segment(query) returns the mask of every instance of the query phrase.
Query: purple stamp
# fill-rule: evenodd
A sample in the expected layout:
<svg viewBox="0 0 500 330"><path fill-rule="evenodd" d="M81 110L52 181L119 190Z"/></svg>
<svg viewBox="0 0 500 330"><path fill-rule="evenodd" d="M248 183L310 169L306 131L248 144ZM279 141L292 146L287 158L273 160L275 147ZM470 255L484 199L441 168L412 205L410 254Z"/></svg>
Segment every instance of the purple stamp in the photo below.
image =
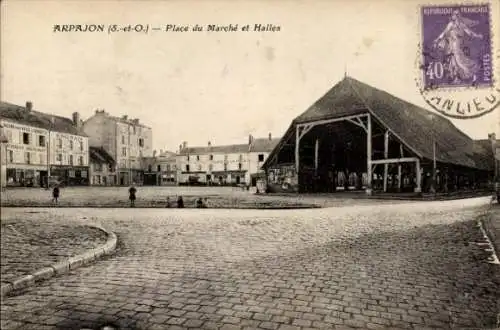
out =
<svg viewBox="0 0 500 330"><path fill-rule="evenodd" d="M421 12L423 40L422 56L423 66L423 83L425 89L433 89L457 87L493 87L492 50L490 12L489 4L482 5L468 5L430 6L421 8Z"/></svg>

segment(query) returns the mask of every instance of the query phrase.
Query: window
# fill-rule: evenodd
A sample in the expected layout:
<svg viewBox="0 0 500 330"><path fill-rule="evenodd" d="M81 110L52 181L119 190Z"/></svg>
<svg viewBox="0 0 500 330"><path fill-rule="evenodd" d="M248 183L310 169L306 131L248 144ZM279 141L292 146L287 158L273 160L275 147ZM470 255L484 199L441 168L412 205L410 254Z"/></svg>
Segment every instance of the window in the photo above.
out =
<svg viewBox="0 0 500 330"><path fill-rule="evenodd" d="M78 161L79 165L83 165L83 156L79 156L79 163Z"/></svg>
<svg viewBox="0 0 500 330"><path fill-rule="evenodd" d="M23 144L30 144L30 134L28 133L23 133Z"/></svg>
<svg viewBox="0 0 500 330"><path fill-rule="evenodd" d="M242 169L242 165L240 162L238 165L238 169L241 170Z"/></svg>
<svg viewBox="0 0 500 330"><path fill-rule="evenodd" d="M243 157L240 153L239 158L239 162L242 162L243 158Z"/></svg>
<svg viewBox="0 0 500 330"><path fill-rule="evenodd" d="M57 156L57 160L58 162L62 162L62 154L58 154Z"/></svg>
<svg viewBox="0 0 500 330"><path fill-rule="evenodd" d="M80 141L80 150L83 151L84 150L84 146L83 141Z"/></svg>
<svg viewBox="0 0 500 330"><path fill-rule="evenodd" d="M160 172L161 172L161 165L157 165L157 171Z"/></svg>
<svg viewBox="0 0 500 330"><path fill-rule="evenodd" d="M9 163L13 163L14 161L14 155L13 150L8 150L8 155Z"/></svg>
<svg viewBox="0 0 500 330"><path fill-rule="evenodd" d="M38 143L40 147L45 147L45 136L41 135L40 134L38 141L39 139Z"/></svg>
<svg viewBox="0 0 500 330"><path fill-rule="evenodd" d="M211 164L209 164L209 171L213 171L213 165Z"/></svg>
<svg viewBox="0 0 500 330"><path fill-rule="evenodd" d="M152 172L152 165L148 165L148 172Z"/></svg>
<svg viewBox="0 0 500 330"><path fill-rule="evenodd" d="M60 137L58 140L58 147L61 148L62 148L63 144L62 140Z"/></svg>
<svg viewBox="0 0 500 330"><path fill-rule="evenodd" d="M69 165L73 165L73 155L69 155Z"/></svg>
<svg viewBox="0 0 500 330"><path fill-rule="evenodd" d="M127 156L127 149L128 148L124 147L122 149L122 156Z"/></svg>
<svg viewBox="0 0 500 330"><path fill-rule="evenodd" d="M213 160L213 155L210 155L209 159L210 157L210 160Z"/></svg>
<svg viewBox="0 0 500 330"><path fill-rule="evenodd" d="M73 140L68 141L70 142L70 148L72 151L74 147L74 143Z"/></svg>
<svg viewBox="0 0 500 330"><path fill-rule="evenodd" d="M102 164L100 163L95 163L93 165L94 169L97 173L97 171L102 171Z"/></svg>
<svg viewBox="0 0 500 330"><path fill-rule="evenodd" d="M108 164L108 171L110 172L114 172L113 165L112 164Z"/></svg>
<svg viewBox="0 0 500 330"><path fill-rule="evenodd" d="M190 166L188 165L186 165L186 172L190 172Z"/></svg>
<svg viewBox="0 0 500 330"><path fill-rule="evenodd" d="M198 165L198 171L202 171L202 165L200 165L202 164Z"/></svg>
<svg viewBox="0 0 500 330"><path fill-rule="evenodd" d="M188 162L190 160L190 156L188 154L187 159Z"/></svg>
<svg viewBox="0 0 500 330"><path fill-rule="evenodd" d="M31 164L31 156L30 152L25 152L25 163L27 164Z"/></svg>
<svg viewBox="0 0 500 330"><path fill-rule="evenodd" d="M139 145L140 147L144 147L144 139L143 138L139 138Z"/></svg>
<svg viewBox="0 0 500 330"><path fill-rule="evenodd" d="M228 159L228 155L226 155L228 154L224 155L224 160L227 161Z"/></svg>
<svg viewBox="0 0 500 330"><path fill-rule="evenodd" d="M133 126L133 134L136 134L136 126Z"/></svg>
<svg viewBox="0 0 500 330"><path fill-rule="evenodd" d="M166 171L170 171L171 169L171 168L170 164L167 164L166 167Z"/></svg>
<svg viewBox="0 0 500 330"><path fill-rule="evenodd" d="M199 161L200 160L200 156L199 155L195 156L197 157L197 161Z"/></svg>
<svg viewBox="0 0 500 330"><path fill-rule="evenodd" d="M259 154L258 156L258 160L259 162L263 162L264 160L264 154Z"/></svg>
<svg viewBox="0 0 500 330"><path fill-rule="evenodd" d="M43 154L39 154L39 164L44 164L45 155Z"/></svg>
<svg viewBox="0 0 500 330"><path fill-rule="evenodd" d="M125 144L125 137L126 136L122 135L122 144Z"/></svg>
<svg viewBox="0 0 500 330"><path fill-rule="evenodd" d="M227 164L224 164L224 171L227 171Z"/></svg>

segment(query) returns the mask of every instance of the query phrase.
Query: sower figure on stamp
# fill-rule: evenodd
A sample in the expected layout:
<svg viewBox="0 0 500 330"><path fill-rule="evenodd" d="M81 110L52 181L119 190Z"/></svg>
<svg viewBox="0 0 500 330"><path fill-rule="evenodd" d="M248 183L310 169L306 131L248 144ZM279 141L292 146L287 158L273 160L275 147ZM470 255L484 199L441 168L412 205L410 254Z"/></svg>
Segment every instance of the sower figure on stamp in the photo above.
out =
<svg viewBox="0 0 500 330"><path fill-rule="evenodd" d="M446 63L445 67L449 79L455 83L459 83L465 80L476 80L476 73L481 66L464 51L468 48L464 45L467 38L473 38L482 39L484 35L474 32L471 28L477 25L478 22L462 16L458 10L454 10L451 19L442 33L434 40L434 47L444 52L446 59Z"/></svg>
<svg viewBox="0 0 500 330"><path fill-rule="evenodd" d="M134 185L133 183L132 185L129 189L129 194L130 206L133 207L135 206L136 194L137 190Z"/></svg>
<svg viewBox="0 0 500 330"><path fill-rule="evenodd" d="M52 200L53 204L58 204L58 200L60 195L60 189L58 184L56 184L53 189L52 194Z"/></svg>

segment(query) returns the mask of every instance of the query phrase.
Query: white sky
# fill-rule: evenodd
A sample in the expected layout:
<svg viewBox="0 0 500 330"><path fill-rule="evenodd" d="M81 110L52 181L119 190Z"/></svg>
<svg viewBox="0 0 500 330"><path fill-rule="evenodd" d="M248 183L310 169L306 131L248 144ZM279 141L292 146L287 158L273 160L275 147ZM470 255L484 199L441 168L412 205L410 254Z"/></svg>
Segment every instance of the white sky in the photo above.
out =
<svg viewBox="0 0 500 330"><path fill-rule="evenodd" d="M84 119L93 114L96 108L103 108L114 115L136 117L153 129L154 148L175 150L184 139L190 146L204 145L210 140L212 144L245 143L250 133L257 137L266 137L269 131L275 136L281 136L294 118L343 78L346 66L349 75L428 109L415 86L417 46L420 36L418 10L419 0L315 1L116 1L8 1L2 1L1 22L1 100L22 105L28 100L33 101L35 109L70 117L72 112L79 111ZM156 32L148 34L126 33L111 35L104 33L52 33L53 24L104 24L240 24L270 23L281 26L281 32L179 33ZM487 138L488 131L500 133L500 109L477 119L452 121L462 130L474 138ZM496 5L493 20L499 21L499 9ZM496 66L495 73L500 78L500 71Z"/></svg>

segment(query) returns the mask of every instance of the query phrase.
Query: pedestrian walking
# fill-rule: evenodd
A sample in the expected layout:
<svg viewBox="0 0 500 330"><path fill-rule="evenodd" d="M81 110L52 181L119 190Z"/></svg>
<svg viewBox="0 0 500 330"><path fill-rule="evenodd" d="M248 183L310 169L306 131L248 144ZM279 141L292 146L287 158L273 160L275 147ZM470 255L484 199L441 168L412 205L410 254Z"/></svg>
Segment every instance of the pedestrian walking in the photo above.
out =
<svg viewBox="0 0 500 330"><path fill-rule="evenodd" d="M182 196L179 196L177 200L177 207L180 208L184 208L184 204Z"/></svg>
<svg viewBox="0 0 500 330"><path fill-rule="evenodd" d="M131 207L135 207L136 194L137 190L133 184L129 189L129 195L130 205Z"/></svg>
<svg viewBox="0 0 500 330"><path fill-rule="evenodd" d="M53 189L52 194L52 203L57 205L58 204L58 200L60 195L60 189L58 184L56 184Z"/></svg>

